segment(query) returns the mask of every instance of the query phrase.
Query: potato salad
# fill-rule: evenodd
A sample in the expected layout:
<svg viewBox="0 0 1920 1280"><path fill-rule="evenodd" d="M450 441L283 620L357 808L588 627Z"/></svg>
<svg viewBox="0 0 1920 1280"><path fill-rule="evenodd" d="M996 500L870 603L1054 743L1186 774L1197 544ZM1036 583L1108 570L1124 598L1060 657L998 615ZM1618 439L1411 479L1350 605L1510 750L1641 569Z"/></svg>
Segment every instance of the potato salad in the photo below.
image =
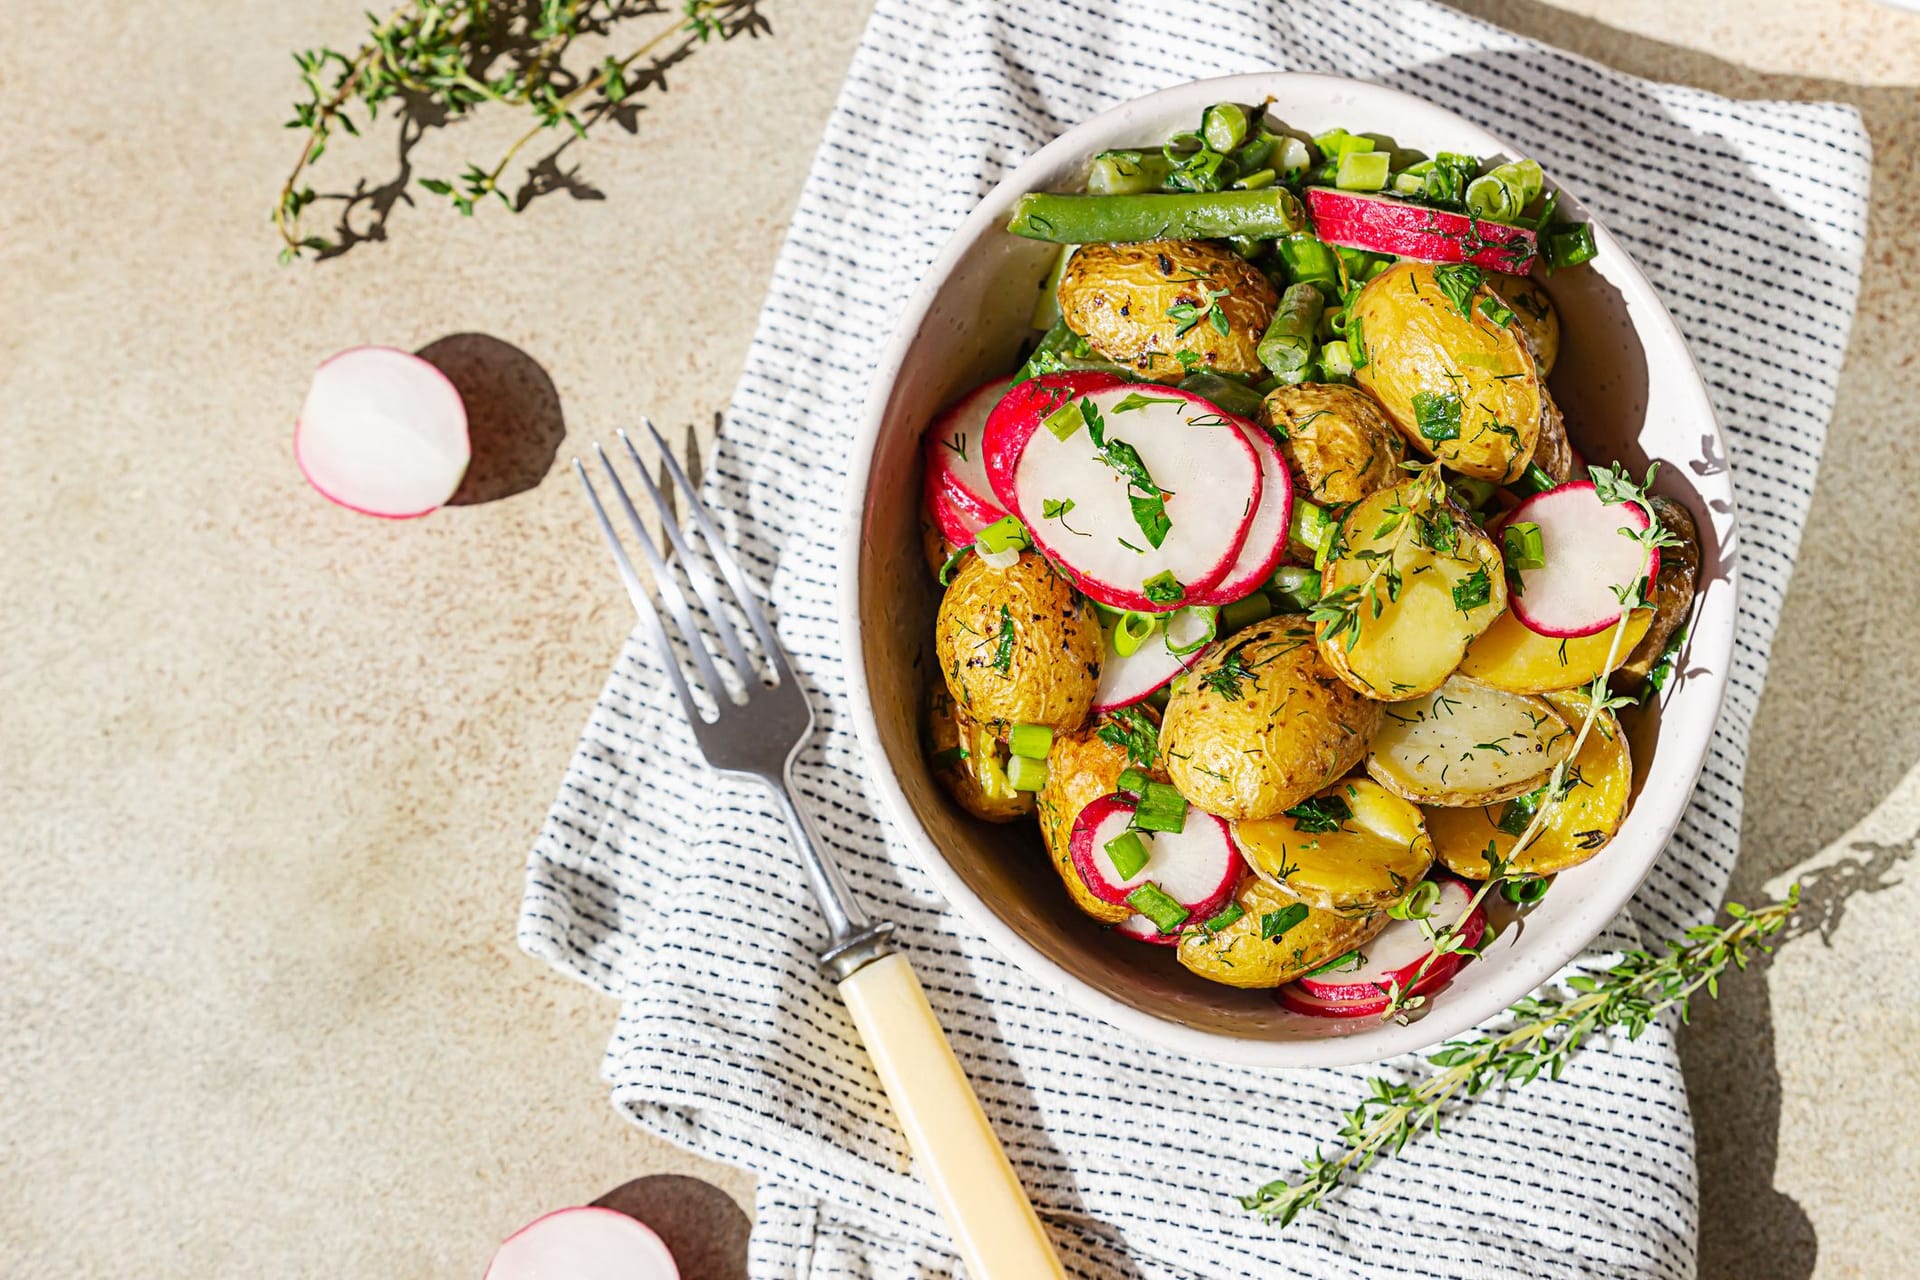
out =
<svg viewBox="0 0 1920 1280"><path fill-rule="evenodd" d="M1273 988L1285 1008L1313 1017L1406 1016L1487 945L1491 893L1524 910L1563 871L1604 853L1632 803L1633 765L1620 717L1662 688L1685 636L1700 562L1692 517L1640 478L1570 441L1549 380L1564 343L1553 282L1597 253L1591 226L1563 220L1537 163L1406 151L1379 135L1297 133L1259 108L1221 102L1164 144L1091 156L1084 190L1024 195L1007 230L1061 246L1034 310L1034 337L1022 367L970 391L938 415L924 437L923 531L928 567L942 585L925 727L932 770L957 805L988 823L1037 819L1050 871L1074 905L1128 945L1164 946L1194 975L1239 988Z"/></svg>

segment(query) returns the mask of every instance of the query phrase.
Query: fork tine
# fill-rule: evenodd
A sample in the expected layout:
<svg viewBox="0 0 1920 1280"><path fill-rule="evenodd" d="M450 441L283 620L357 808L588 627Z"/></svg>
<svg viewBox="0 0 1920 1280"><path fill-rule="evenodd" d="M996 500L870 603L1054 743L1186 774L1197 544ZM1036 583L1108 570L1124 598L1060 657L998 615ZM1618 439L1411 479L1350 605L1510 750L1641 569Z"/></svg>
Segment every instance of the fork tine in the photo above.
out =
<svg viewBox="0 0 1920 1280"><path fill-rule="evenodd" d="M757 669L750 661L735 629L720 603L714 581L699 558L694 555L684 539L671 509L626 432L622 429L617 434L634 463L648 494L656 506L664 532L679 557L690 582L743 683L751 683L759 678Z"/></svg>
<svg viewBox="0 0 1920 1280"><path fill-rule="evenodd" d="M690 652L703 682L717 707L722 707L731 701L731 695L715 667L683 594L674 580L653 540L647 531L618 473L602 447L596 443L595 449L612 483L617 499L625 514L646 558L669 614L673 617ZM677 662L669 652L666 656L677 669Z"/></svg>
<svg viewBox="0 0 1920 1280"><path fill-rule="evenodd" d="M744 572L711 522L704 503L682 469L674 454L649 418L643 417L643 421L658 447L679 490L686 498L690 511L714 558L735 593L740 607L770 658L785 679L787 664L784 652L766 619L757 595L751 590Z"/></svg>
<svg viewBox="0 0 1920 1280"><path fill-rule="evenodd" d="M580 460L576 457L571 461L594 512L596 520L614 558L619 574L637 613L651 623L652 639L682 703L684 713L692 723L698 723L697 706L670 645L660 614L636 572L611 524L600 498Z"/></svg>

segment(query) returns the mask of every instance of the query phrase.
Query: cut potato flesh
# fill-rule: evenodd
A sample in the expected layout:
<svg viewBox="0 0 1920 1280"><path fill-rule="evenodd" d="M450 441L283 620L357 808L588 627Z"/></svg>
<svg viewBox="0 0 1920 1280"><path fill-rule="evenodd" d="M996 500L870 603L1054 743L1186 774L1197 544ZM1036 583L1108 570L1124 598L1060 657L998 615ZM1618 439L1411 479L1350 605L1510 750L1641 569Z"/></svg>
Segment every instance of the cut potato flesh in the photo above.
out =
<svg viewBox="0 0 1920 1280"><path fill-rule="evenodd" d="M1323 570L1321 610L1315 638L1323 658L1351 687L1374 699L1400 701L1436 691L1459 664L1470 642L1493 624L1506 608L1506 585L1499 551L1463 510L1451 501L1437 478L1421 478L1378 492L1353 507L1343 523L1342 550Z"/></svg>
<svg viewBox="0 0 1920 1280"><path fill-rule="evenodd" d="M1563 799L1556 804L1529 847L1515 854L1514 845L1525 829L1528 810L1523 800L1469 809L1435 807L1424 810L1426 825L1440 861L1454 874L1477 880L1488 878L1487 852L1511 862L1514 872L1533 875L1551 875L1591 859L1612 839L1628 809L1632 780L1630 749L1619 724L1610 712L1602 711L1567 773ZM1547 699L1565 719L1577 726L1589 705L1584 695L1568 692L1549 695Z"/></svg>
<svg viewBox="0 0 1920 1280"><path fill-rule="evenodd" d="M1512 614L1503 615L1469 645L1459 665L1459 673L1496 688L1515 693L1548 693L1587 685L1604 672L1614 637L1611 629L1593 635L1562 640L1537 634ZM1653 615L1650 610L1636 610L1628 617L1625 634L1615 656L1615 666L1624 661L1646 633Z"/></svg>
<svg viewBox="0 0 1920 1280"><path fill-rule="evenodd" d="M1435 855L1419 808L1367 778L1353 777L1333 785L1278 817L1237 822L1234 831L1246 860L1263 880L1313 907L1349 914L1371 912L1403 897L1431 868Z"/></svg>
<svg viewBox="0 0 1920 1280"><path fill-rule="evenodd" d="M1573 729L1552 705L1541 698L1505 692L1456 675L1431 695L1386 706L1384 723L1371 742L1366 768L1370 775L1390 790L1415 803L1460 807L1487 805L1534 791L1572 748Z"/></svg>

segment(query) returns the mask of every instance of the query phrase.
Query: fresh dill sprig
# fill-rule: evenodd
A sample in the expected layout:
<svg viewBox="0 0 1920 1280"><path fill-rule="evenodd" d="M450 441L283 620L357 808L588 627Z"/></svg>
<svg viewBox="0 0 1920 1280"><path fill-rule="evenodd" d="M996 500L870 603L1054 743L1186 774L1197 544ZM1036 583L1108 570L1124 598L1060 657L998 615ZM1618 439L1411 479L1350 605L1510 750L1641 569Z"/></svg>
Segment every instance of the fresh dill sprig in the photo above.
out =
<svg viewBox="0 0 1920 1280"><path fill-rule="evenodd" d="M1729 965L1744 971L1754 951L1771 951L1763 939L1778 932L1800 903L1797 885L1785 900L1752 910L1731 902L1724 910L1729 923L1695 926L1680 940L1670 940L1663 956L1634 950L1601 974L1569 976L1566 994L1535 994L1511 1006L1511 1029L1452 1039L1426 1058L1433 1071L1412 1081L1372 1078L1367 1096L1343 1116L1340 1151L1329 1157L1319 1150L1305 1161L1298 1179L1277 1179L1240 1198L1243 1208L1283 1227L1322 1202L1348 1178L1365 1170L1378 1158L1395 1154L1424 1132L1438 1132L1447 1104L1478 1096L1493 1086L1521 1087L1543 1074L1557 1080L1576 1048L1594 1034L1619 1029L1634 1040L1663 1013L1674 1008L1685 1022L1690 1000L1699 990L1717 998L1719 977Z"/></svg>

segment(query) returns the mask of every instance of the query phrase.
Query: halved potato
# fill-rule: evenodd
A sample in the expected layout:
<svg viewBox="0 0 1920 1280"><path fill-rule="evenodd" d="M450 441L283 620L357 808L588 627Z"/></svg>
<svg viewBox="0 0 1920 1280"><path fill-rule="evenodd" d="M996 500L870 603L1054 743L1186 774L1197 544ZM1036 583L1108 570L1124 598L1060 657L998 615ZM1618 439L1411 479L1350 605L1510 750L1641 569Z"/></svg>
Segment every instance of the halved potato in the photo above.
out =
<svg viewBox="0 0 1920 1280"><path fill-rule="evenodd" d="M1499 689L1516 693L1545 693L1587 685L1603 673L1613 639L1613 627L1589 636L1563 639L1544 636L1530 629L1510 612L1503 615L1469 645L1458 666L1458 673ZM1631 612L1615 661L1616 668L1644 637L1654 614L1649 609Z"/></svg>
<svg viewBox="0 0 1920 1280"><path fill-rule="evenodd" d="M1343 521L1338 552L1323 569L1316 638L1319 653L1348 684L1370 698L1398 702L1437 690L1459 664L1470 642L1494 623L1506 609L1507 589L1501 556L1494 543L1452 499L1436 474L1425 473L1355 504Z"/></svg>
<svg viewBox="0 0 1920 1280"><path fill-rule="evenodd" d="M1359 327L1366 359L1355 367L1354 380L1378 400L1387 416L1414 448L1463 474L1504 483L1520 475L1532 457L1542 422L1542 377L1528 341L1516 324L1502 326L1481 309L1493 296L1477 268L1402 261L1371 280L1349 307L1349 336Z"/></svg>
<svg viewBox="0 0 1920 1280"><path fill-rule="evenodd" d="M1545 289L1530 276L1517 276L1491 271L1488 283L1514 311L1518 326L1529 343L1542 377L1550 375L1555 364L1560 343L1561 329L1556 307Z"/></svg>
<svg viewBox="0 0 1920 1280"><path fill-rule="evenodd" d="M1012 566L998 570L976 555L964 557L940 603L936 619L936 653L949 691L962 711L1000 736L1019 723L1041 724L1062 733L1077 729L1085 721L1099 679L1103 642L1092 607L1037 552L1023 552Z"/></svg>
<svg viewBox="0 0 1920 1280"><path fill-rule="evenodd" d="M1396 482L1406 450L1400 437L1371 397L1356 388L1340 384L1305 384L1279 387L1268 393L1262 404L1261 420L1269 427L1298 482L1294 493L1323 506L1346 506Z"/></svg>
<svg viewBox="0 0 1920 1280"><path fill-rule="evenodd" d="M1662 528L1680 540L1679 545L1663 548L1652 597L1655 611L1653 621L1620 670L1636 687L1646 680L1689 615L1697 587L1701 555L1696 524L1687 508L1669 498L1656 497L1651 501Z"/></svg>
<svg viewBox="0 0 1920 1280"><path fill-rule="evenodd" d="M1094 799L1116 792L1119 775L1129 764L1128 751L1101 738L1097 722L1075 733L1056 734L1048 759L1048 778L1038 794L1038 813L1044 845L1073 903L1089 916L1106 923L1119 923L1133 914L1130 907L1104 902L1091 894L1074 865L1070 850L1070 835L1081 810Z"/></svg>
<svg viewBox="0 0 1920 1280"><path fill-rule="evenodd" d="M1570 441L1566 433L1564 417L1544 385L1541 390L1542 404L1541 430L1537 440L1532 461L1557 482L1565 482L1574 478L1574 456Z"/></svg>
<svg viewBox="0 0 1920 1280"><path fill-rule="evenodd" d="M1274 988L1291 981L1374 938L1389 921L1384 911L1351 916L1307 907L1305 917L1296 919L1303 904L1255 876L1248 876L1234 897L1244 914L1227 927L1211 934L1195 928L1183 935L1176 954L1181 964L1197 975L1222 984L1243 988Z"/></svg>
<svg viewBox="0 0 1920 1280"><path fill-rule="evenodd" d="M1235 834L1250 865L1263 880L1313 906L1347 915L1364 914L1386 907L1405 895L1429 870L1436 856L1419 808L1367 778L1354 776L1335 784L1278 817L1235 823Z"/></svg>
<svg viewBox="0 0 1920 1280"><path fill-rule="evenodd" d="M978 817L994 822L1010 822L1034 813L1036 806L1034 794L1013 789L1006 775L1007 747L989 730L960 712L942 684L930 686L927 741L935 777L961 807Z"/></svg>
<svg viewBox="0 0 1920 1280"><path fill-rule="evenodd" d="M1487 850L1511 862L1514 871L1537 875L1555 874L1593 858L1611 839L1627 813L1632 783L1631 752L1620 724L1610 712L1602 711L1566 775L1561 798L1529 846L1515 854L1513 847L1532 814L1524 799L1473 809L1429 808L1423 814L1439 859L1453 873L1472 880L1488 878ZM1567 692L1548 695L1546 700L1576 727L1584 717L1590 704L1583 694Z"/></svg>
<svg viewBox="0 0 1920 1280"><path fill-rule="evenodd" d="M1192 372L1178 357L1184 351L1196 368L1218 372L1264 376L1256 349L1277 307L1278 296L1268 279L1239 255L1213 242L1163 240L1135 243L1082 245L1067 263L1056 294L1067 326L1108 359L1135 367L1146 378L1171 383Z"/></svg>
<svg viewBox="0 0 1920 1280"><path fill-rule="evenodd" d="M1373 738L1366 763L1368 773L1389 790L1418 804L1457 807L1485 806L1534 791L1572 748L1573 729L1554 706L1541 698L1509 693L1455 674L1430 696L1385 706L1385 722Z"/></svg>

